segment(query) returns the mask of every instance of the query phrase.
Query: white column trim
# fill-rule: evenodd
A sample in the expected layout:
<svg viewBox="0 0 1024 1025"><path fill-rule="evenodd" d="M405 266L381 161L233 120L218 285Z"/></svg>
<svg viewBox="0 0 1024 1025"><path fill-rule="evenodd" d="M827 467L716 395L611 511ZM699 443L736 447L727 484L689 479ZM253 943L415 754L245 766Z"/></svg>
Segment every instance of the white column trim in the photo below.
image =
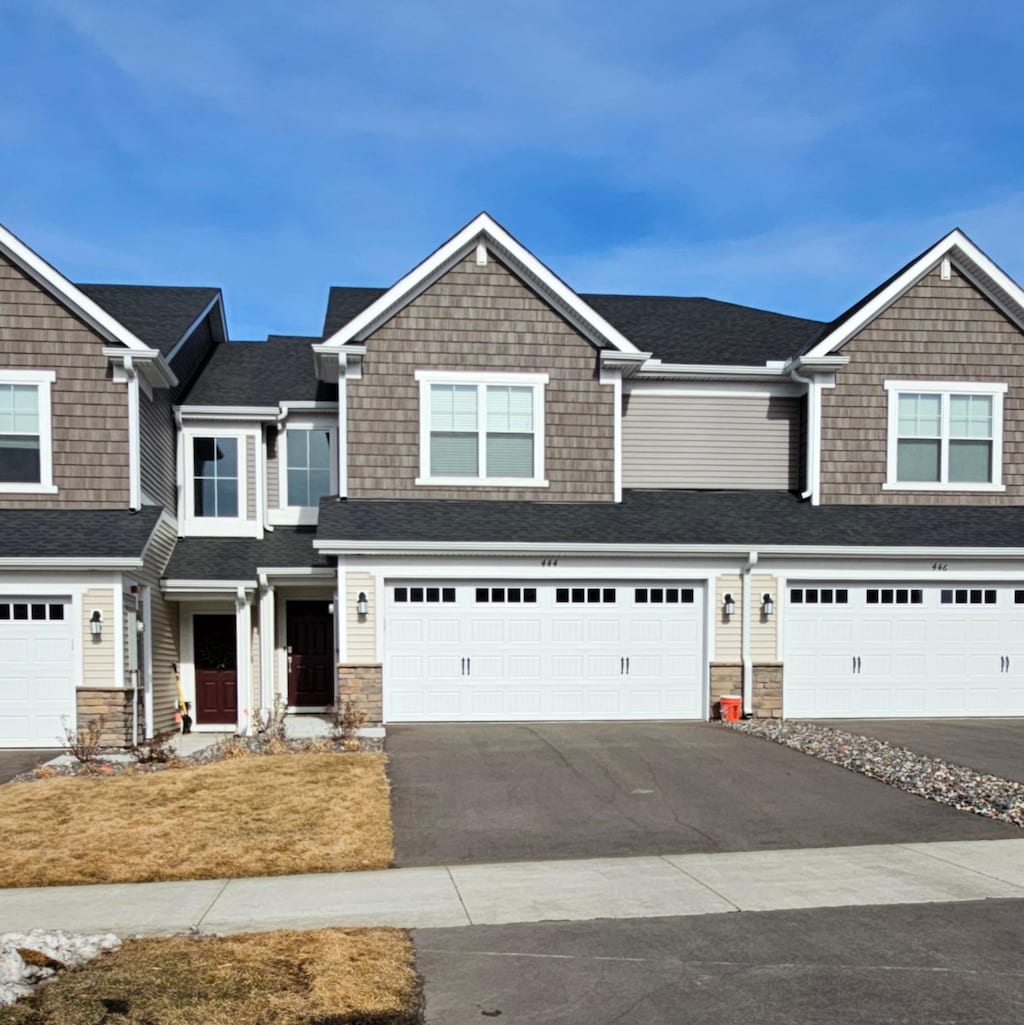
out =
<svg viewBox="0 0 1024 1025"><path fill-rule="evenodd" d="M246 735L251 732L251 715L245 713L252 703L251 682L251 608L248 596L244 587L239 587L236 592L235 600L236 612L236 677L237 699L237 730L239 734Z"/></svg>
<svg viewBox="0 0 1024 1025"><path fill-rule="evenodd" d="M260 692L260 708L269 709L273 706L276 635L275 609L276 595L275 589L269 583L266 576L261 574L259 596Z"/></svg>

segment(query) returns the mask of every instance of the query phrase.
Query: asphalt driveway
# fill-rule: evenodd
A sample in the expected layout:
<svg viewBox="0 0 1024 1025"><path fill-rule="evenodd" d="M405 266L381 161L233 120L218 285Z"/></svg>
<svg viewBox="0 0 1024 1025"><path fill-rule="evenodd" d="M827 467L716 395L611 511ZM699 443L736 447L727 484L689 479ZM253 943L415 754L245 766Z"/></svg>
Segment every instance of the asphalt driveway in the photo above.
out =
<svg viewBox="0 0 1024 1025"><path fill-rule="evenodd" d="M861 734L910 749L916 752L1007 779L1024 782L1024 718L998 718L994 719L833 720L819 722L848 732Z"/></svg>
<svg viewBox="0 0 1024 1025"><path fill-rule="evenodd" d="M386 750L389 755L397 866L465 864L502 861L794 848L967 839L1020 838L1020 829L936 804L783 747L707 723L405 725L389 727Z"/></svg>
<svg viewBox="0 0 1024 1025"><path fill-rule="evenodd" d="M60 752L52 750L0 750L0 783L7 782L16 775L32 769L37 765L49 760L56 756Z"/></svg>

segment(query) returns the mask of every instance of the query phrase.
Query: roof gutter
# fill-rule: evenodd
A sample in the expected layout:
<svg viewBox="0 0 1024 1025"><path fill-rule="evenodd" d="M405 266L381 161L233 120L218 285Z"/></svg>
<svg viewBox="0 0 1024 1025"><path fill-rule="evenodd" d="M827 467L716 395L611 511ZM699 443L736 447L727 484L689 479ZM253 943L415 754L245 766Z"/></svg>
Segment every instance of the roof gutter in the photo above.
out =
<svg viewBox="0 0 1024 1025"><path fill-rule="evenodd" d="M145 561L140 557L56 557L49 556L45 557L0 557L0 568L11 569L51 569L55 570L100 569L138 569L143 567Z"/></svg>
<svg viewBox="0 0 1024 1025"><path fill-rule="evenodd" d="M760 381L785 379L788 375L784 364L759 366L753 365L693 364L681 364L663 363L655 358L644 363L635 375L637 379L735 380Z"/></svg>

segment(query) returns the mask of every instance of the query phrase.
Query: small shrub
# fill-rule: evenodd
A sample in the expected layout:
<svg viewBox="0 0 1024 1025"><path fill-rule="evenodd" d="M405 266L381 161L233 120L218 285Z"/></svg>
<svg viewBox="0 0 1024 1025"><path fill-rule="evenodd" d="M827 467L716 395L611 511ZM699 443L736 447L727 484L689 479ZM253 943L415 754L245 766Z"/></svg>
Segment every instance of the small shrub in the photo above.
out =
<svg viewBox="0 0 1024 1025"><path fill-rule="evenodd" d="M101 715L89 720L85 726L76 729L71 726L67 717L62 717L63 731L64 735L61 746L65 753L72 755L82 766L95 762L103 745L102 740L105 717Z"/></svg>
<svg viewBox="0 0 1024 1025"><path fill-rule="evenodd" d="M279 693L275 694L273 707L269 709L259 709L253 717L253 727L256 734L266 741L276 739L282 741L286 739L285 719L287 706Z"/></svg>
<svg viewBox="0 0 1024 1025"><path fill-rule="evenodd" d="M155 763L166 764L175 757L175 751L172 745L172 738L178 735L177 730L171 729L156 734L151 738L137 743L131 750L139 763Z"/></svg>
<svg viewBox="0 0 1024 1025"><path fill-rule="evenodd" d="M227 760L246 757L250 756L251 752L248 746L238 738L231 738L221 742L218 746L218 752L221 759Z"/></svg>
<svg viewBox="0 0 1024 1025"><path fill-rule="evenodd" d="M367 723L368 715L360 698L347 697L335 708L329 730L331 738L336 741L347 741L355 739L357 732Z"/></svg>
<svg viewBox="0 0 1024 1025"><path fill-rule="evenodd" d="M265 753L272 755L280 755L289 753L289 749L287 744L283 738L274 735L267 740L265 746Z"/></svg>
<svg viewBox="0 0 1024 1025"><path fill-rule="evenodd" d="M314 754L322 754L329 753L334 750L333 742L324 737L310 737L302 742L301 749L303 753Z"/></svg>
<svg viewBox="0 0 1024 1025"><path fill-rule="evenodd" d="M58 771L55 767L43 764L38 766L32 771L36 779L47 779L56 777L58 775Z"/></svg>

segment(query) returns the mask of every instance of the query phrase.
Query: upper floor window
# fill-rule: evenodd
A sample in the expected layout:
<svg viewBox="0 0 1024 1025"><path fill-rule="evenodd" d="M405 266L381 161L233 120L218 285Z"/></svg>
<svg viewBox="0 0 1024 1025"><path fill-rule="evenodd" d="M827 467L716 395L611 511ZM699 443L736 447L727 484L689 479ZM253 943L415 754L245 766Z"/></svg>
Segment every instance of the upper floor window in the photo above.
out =
<svg viewBox="0 0 1024 1025"><path fill-rule="evenodd" d="M885 383L889 398L888 421L888 470L885 488L895 490L1002 490L1002 401L1007 385L978 382L889 381Z"/></svg>
<svg viewBox="0 0 1024 1025"><path fill-rule="evenodd" d="M289 426L285 432L286 464L286 504L290 507L317 507L322 497L332 493L333 466L331 437L332 431L326 428L298 428Z"/></svg>
<svg viewBox="0 0 1024 1025"><path fill-rule="evenodd" d="M212 536L260 536L262 529L259 498L261 485L260 460L256 458L260 436L259 428L223 428L215 424L185 426L182 437L183 465L180 470L183 475L180 513L185 534Z"/></svg>
<svg viewBox="0 0 1024 1025"><path fill-rule="evenodd" d="M485 373L459 373L420 371L415 375L420 384L420 484L455 485L544 486L544 389L548 375Z"/></svg>
<svg viewBox="0 0 1024 1025"><path fill-rule="evenodd" d="M52 478L51 416L51 387L55 379L55 372L30 370L0 370L0 492L56 493Z"/></svg>
<svg viewBox="0 0 1024 1025"><path fill-rule="evenodd" d="M239 465L239 439L235 437L196 437L192 439L193 452L194 516L199 517L238 518L240 482Z"/></svg>

